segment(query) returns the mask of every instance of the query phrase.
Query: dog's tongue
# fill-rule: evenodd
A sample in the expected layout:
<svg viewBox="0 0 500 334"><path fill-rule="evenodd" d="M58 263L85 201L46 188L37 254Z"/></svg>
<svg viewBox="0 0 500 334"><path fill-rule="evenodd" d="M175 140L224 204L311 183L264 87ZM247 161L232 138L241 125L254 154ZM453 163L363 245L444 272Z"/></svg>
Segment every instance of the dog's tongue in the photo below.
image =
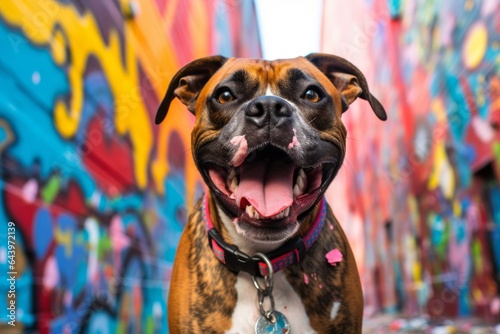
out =
<svg viewBox="0 0 500 334"><path fill-rule="evenodd" d="M245 200L253 206L262 217L270 217L277 214L293 204L293 179L294 167L292 163L281 161L273 161L272 163L261 161L246 162L241 167L239 185L235 192L235 197L238 204Z"/></svg>

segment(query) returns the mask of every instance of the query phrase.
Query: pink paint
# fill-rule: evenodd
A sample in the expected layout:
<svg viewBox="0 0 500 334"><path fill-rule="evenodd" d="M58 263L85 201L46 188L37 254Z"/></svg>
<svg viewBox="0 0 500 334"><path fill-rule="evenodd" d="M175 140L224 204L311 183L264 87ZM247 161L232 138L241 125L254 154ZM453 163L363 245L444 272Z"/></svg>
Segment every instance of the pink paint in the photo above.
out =
<svg viewBox="0 0 500 334"><path fill-rule="evenodd" d="M334 229L333 225L330 224L329 226L331 231L332 230Z"/></svg>
<svg viewBox="0 0 500 334"><path fill-rule="evenodd" d="M47 261L45 265L45 268L43 274L43 285L46 289L51 290L55 288L59 282L59 272L57 264L57 263L52 255Z"/></svg>
<svg viewBox="0 0 500 334"><path fill-rule="evenodd" d="M110 238L112 242L113 250L113 255L115 267L120 268L121 264L121 256L123 249L129 246L129 239L125 231L121 217L116 215L111 218L111 222L109 231L110 235Z"/></svg>
<svg viewBox="0 0 500 334"><path fill-rule="evenodd" d="M288 146L288 149L292 149L293 147L300 146L300 144L297 139L296 135L296 131L297 130L293 129L294 135L292 139L292 140Z"/></svg>
<svg viewBox="0 0 500 334"><path fill-rule="evenodd" d="M495 297L491 303L490 310L493 315L499 315L500 313L500 297Z"/></svg>
<svg viewBox="0 0 500 334"><path fill-rule="evenodd" d="M326 254L325 256L328 262L329 263L334 266L336 266L336 264L342 261L343 257L339 250L335 248Z"/></svg>
<svg viewBox="0 0 500 334"><path fill-rule="evenodd" d="M26 182L22 189L22 195L25 201L31 203L33 203L36 199L38 191L38 184L36 180L35 179L31 179Z"/></svg>
<svg viewBox="0 0 500 334"><path fill-rule="evenodd" d="M246 138L245 140L245 135L239 135L241 136L236 136L231 139L230 143L235 146L238 146L237 150L232 159L232 165L236 167L242 164L246 158L247 157L248 149L248 144Z"/></svg>
<svg viewBox="0 0 500 334"><path fill-rule="evenodd" d="M305 272L304 275L304 281L307 286L309 283L309 278Z"/></svg>

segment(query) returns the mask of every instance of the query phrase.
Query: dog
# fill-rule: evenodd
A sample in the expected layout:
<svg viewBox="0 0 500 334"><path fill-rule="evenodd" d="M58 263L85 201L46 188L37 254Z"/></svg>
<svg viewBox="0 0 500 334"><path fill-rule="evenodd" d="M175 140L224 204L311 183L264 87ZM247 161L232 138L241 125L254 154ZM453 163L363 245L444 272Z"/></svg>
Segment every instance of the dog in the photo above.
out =
<svg viewBox="0 0 500 334"><path fill-rule="evenodd" d="M346 130L341 119L342 114L358 97L367 100L378 119L386 120L386 113L380 102L370 93L365 77L353 64L338 56L316 53L303 57L271 61L213 56L198 59L186 65L175 74L157 111L155 122L159 125L166 116L172 100L177 97L195 117L191 147L194 161L208 189L191 214L180 240L173 267L168 303L169 333L362 333L363 299L361 285L354 257L342 228L324 199L324 193L342 165L346 146Z"/></svg>

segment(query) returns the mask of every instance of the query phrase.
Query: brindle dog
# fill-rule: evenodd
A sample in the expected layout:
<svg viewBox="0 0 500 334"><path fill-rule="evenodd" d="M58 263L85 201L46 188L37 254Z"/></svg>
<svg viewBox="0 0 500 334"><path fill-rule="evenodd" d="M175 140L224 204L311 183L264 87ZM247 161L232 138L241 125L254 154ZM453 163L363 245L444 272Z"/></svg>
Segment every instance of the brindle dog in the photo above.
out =
<svg viewBox="0 0 500 334"><path fill-rule="evenodd" d="M346 131L341 119L342 114L357 97L367 100L378 118L385 121L386 114L380 102L370 94L365 77L354 65L340 57L324 54L311 54L305 57L275 61L229 58L218 56L203 58L189 63L174 76L156 115L156 124L165 118L171 102L175 96L197 117L192 135L192 152L195 163L208 187L206 198L198 203L190 217L180 241L173 270L169 298L169 327L171 333L252 333L260 315L257 294L250 275L261 276L263 272L251 263L257 252L265 253L275 260L274 254L292 254L292 259L274 275L274 310L281 312L288 319L292 333L361 333L363 309L362 291L354 257L341 227L328 207L325 219L320 219L323 194L341 166L345 155ZM333 264L325 256L333 250L342 256Z"/></svg>

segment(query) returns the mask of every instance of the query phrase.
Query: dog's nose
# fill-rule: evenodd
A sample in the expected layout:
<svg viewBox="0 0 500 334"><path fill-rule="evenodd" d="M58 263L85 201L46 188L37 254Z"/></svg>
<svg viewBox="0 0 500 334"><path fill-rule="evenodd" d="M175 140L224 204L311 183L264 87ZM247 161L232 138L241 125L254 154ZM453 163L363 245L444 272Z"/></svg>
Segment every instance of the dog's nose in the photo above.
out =
<svg viewBox="0 0 500 334"><path fill-rule="evenodd" d="M275 96L260 96L250 103L248 107L245 112L247 119L252 121L259 126L263 126L267 121L272 123L276 125L281 119L286 118L292 116L292 109L290 104L285 100L279 97Z"/></svg>

